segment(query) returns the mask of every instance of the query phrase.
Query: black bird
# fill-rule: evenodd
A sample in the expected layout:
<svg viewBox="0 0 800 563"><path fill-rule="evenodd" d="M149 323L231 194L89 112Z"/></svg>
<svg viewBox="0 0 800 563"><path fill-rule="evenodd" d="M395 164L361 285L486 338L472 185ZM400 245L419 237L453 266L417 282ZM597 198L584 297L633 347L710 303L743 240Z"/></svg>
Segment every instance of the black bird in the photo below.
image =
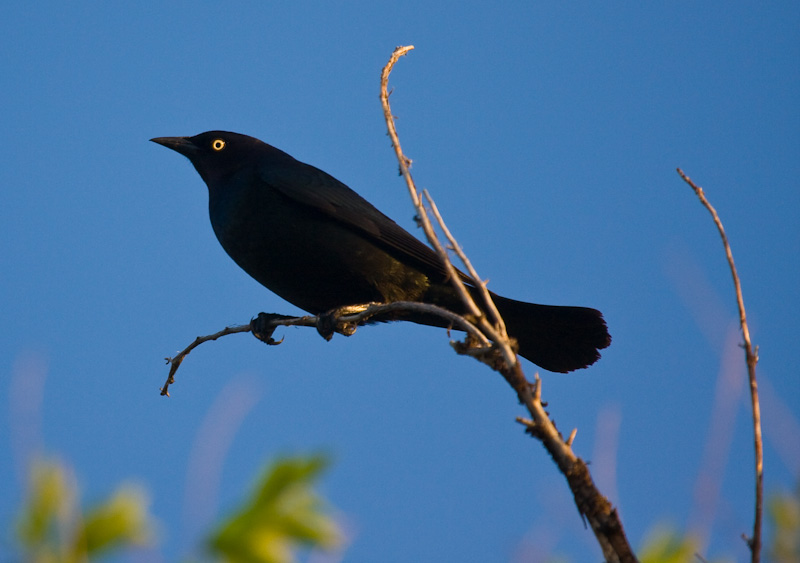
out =
<svg viewBox="0 0 800 563"><path fill-rule="evenodd" d="M413 301L436 304L461 315L465 311L436 253L336 178L257 139L236 133L212 130L192 137L160 137L151 140L187 156L208 187L210 219L216 236L228 255L255 280L291 303L312 314L324 313L344 306L374 302ZM518 340L520 355L547 370L564 373L589 366L600 357L599 351L611 343L601 312L589 308L532 304L492 295L510 334ZM409 314L399 318L428 325L443 326L441 319Z"/></svg>

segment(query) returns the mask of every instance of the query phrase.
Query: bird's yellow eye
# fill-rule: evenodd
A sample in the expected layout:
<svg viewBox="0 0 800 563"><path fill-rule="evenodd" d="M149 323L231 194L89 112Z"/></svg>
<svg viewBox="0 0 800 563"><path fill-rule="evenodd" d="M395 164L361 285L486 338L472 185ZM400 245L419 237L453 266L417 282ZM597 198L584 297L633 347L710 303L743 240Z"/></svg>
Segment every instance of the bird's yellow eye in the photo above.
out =
<svg viewBox="0 0 800 563"><path fill-rule="evenodd" d="M226 144L224 140L220 139L216 139L212 141L211 146L213 150L218 152L224 149Z"/></svg>

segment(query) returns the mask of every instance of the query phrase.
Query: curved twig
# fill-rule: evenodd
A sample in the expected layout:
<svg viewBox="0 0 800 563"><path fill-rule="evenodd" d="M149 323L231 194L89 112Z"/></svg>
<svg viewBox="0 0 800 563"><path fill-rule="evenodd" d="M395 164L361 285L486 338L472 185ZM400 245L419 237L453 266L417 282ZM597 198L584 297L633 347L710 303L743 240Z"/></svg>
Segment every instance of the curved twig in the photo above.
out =
<svg viewBox="0 0 800 563"><path fill-rule="evenodd" d="M676 171L686 183L690 186L711 215L721 237L733 279L739 313L740 324L743 335L750 390L754 434L756 485L755 520L752 538L745 538L751 553L751 562L757 563L760 559L762 541L761 537L763 506L763 447L761 427L760 405L759 401L756 374L756 366L758 362L758 349L753 347L751 343L740 280L735 266L731 248L722 223L715 209L706 198L701 187L697 186L679 167Z"/></svg>
<svg viewBox="0 0 800 563"><path fill-rule="evenodd" d="M381 87L380 96L389 137L399 163L400 171L405 180L413 204L417 213L417 218L429 242L439 256L455 289L470 315L477 319L478 326L499 346L507 362L511 364L517 362L516 355L512 350L502 319L497 311L483 282L468 262L473 285L481 291L484 301L492 303L486 307L494 313L495 323L489 322L482 310L476 303L465 287L460 274L450 260L446 250L436 234L424 204L421 199L410 172L411 159L403 154L389 102L388 79L392 69L401 56L412 50L414 46L400 46L395 49L381 74ZM451 246L461 257L464 253L447 228L429 194L425 191L425 196L431 206L440 226L450 242Z"/></svg>
<svg viewBox="0 0 800 563"><path fill-rule="evenodd" d="M181 364L184 358L195 348L204 342L216 340L221 337L230 334L250 331L250 325L235 325L237 326L227 327L213 334L205 336L198 336L194 341L175 356L165 358L166 362L170 365L170 370L166 381L164 385L160 390L161 396L169 396L168 388L174 381L174 376Z"/></svg>

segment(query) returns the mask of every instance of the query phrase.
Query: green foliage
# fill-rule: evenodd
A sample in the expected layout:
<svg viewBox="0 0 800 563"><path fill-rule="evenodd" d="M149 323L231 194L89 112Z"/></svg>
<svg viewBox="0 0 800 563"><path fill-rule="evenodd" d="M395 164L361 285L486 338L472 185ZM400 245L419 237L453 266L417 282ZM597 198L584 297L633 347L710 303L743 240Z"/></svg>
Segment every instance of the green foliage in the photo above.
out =
<svg viewBox="0 0 800 563"><path fill-rule="evenodd" d="M769 516L773 526L773 533L768 550L769 554L769 560L778 563L795 563L800 561L800 486L794 493L776 494L771 497L768 503Z"/></svg>
<svg viewBox="0 0 800 563"><path fill-rule="evenodd" d="M130 486L121 486L107 499L82 512L79 506L77 488L67 469L61 463L41 462L33 465L26 499L17 521L17 536L22 548L23 560L32 563L84 563L131 547L146 545L152 537L153 519L148 512L148 500L143 492ZM211 553L224 561L255 563L289 563L294 561L294 552L299 546L329 548L339 544L340 533L334 519L324 512L324 504L311 485L328 463L320 456L280 459L261 475L259 485L250 499L212 534L209 544Z"/></svg>
<svg viewBox="0 0 800 563"><path fill-rule="evenodd" d="M154 519L148 512L149 501L142 491L129 485L122 485L107 499L82 512L79 506L77 488L66 466L55 462L40 462L33 465L26 499L17 520L17 536L22 547L23 560L32 563L84 563L128 548L146 545L151 541ZM210 552L220 560L235 563L293 563L298 547L331 548L340 544L341 533L333 517L327 513L325 504L311 486L328 464L322 456L281 458L264 471L252 496L212 534L208 542ZM772 535L765 548L767 560L779 563L800 562L800 487L794 493L774 494L768 504L768 513L772 526ZM667 525L653 527L640 552L640 562L645 563L680 563L697 561L698 540L689 534L683 535Z"/></svg>
<svg viewBox="0 0 800 563"><path fill-rule="evenodd" d="M239 563L288 563L294 561L293 553L298 546L330 548L339 544L340 532L334 519L325 513L322 499L311 489L312 482L328 464L321 455L307 458L299 457L278 460L262 476L257 489L250 499L213 534L209 543L210 550L224 560Z"/></svg>
<svg viewBox="0 0 800 563"><path fill-rule="evenodd" d="M143 492L131 486L121 486L109 499L94 506L82 514L77 501L77 487L62 464L54 462L38 462L32 467L26 501L18 518L17 533L25 555L24 560L34 563L74 563L88 561L115 550L145 545L150 541L152 517L148 513L148 500Z"/></svg>
<svg viewBox="0 0 800 563"><path fill-rule="evenodd" d="M682 535L671 527L665 525L661 525L653 528L647 537L639 555L640 563L685 563L699 560L694 556L698 549L698 541L690 535Z"/></svg>

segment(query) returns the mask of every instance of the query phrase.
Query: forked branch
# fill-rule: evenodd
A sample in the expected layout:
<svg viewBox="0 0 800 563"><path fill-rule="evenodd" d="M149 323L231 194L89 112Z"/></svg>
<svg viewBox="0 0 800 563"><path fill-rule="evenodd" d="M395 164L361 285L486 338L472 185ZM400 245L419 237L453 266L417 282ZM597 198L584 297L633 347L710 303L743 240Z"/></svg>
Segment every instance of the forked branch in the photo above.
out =
<svg viewBox="0 0 800 563"><path fill-rule="evenodd" d="M526 432L541 441L567 480L580 513L590 525L608 562L635 562L636 558L628 542L616 511L593 483L588 467L571 449L574 432L566 442L545 410L541 400L541 382L537 374L533 386L526 378L512 348L502 320L483 281L469 262L455 239L447 228L429 194L424 192L428 205L449 243L449 247L454 250L464 264L473 285L481 291L483 306L478 306L464 286L462 279L451 262L447 251L440 241L429 218L429 211L420 197L409 170L411 161L402 151L389 102L388 77L395 63L414 47L397 47L381 73L381 99L388 132L420 223L429 242L436 251L450 275L451 280L471 315L478 320L476 324L500 350L499 361L494 367L506 379L530 414L531 419L518 419L526 428Z"/></svg>

